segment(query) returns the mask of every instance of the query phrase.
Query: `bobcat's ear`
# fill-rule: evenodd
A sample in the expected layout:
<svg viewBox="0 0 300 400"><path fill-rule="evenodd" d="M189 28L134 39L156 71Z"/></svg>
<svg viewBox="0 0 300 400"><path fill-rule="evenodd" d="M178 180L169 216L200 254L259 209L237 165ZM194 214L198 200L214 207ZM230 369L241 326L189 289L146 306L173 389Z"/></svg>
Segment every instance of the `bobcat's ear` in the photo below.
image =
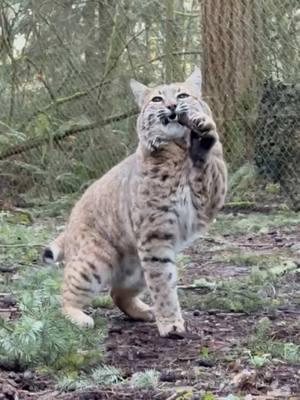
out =
<svg viewBox="0 0 300 400"><path fill-rule="evenodd" d="M133 79L131 79L130 82L130 86L133 93L135 97L136 102L140 108L142 107L145 97L149 92L149 88L143 84Z"/></svg>
<svg viewBox="0 0 300 400"><path fill-rule="evenodd" d="M202 93L202 75L201 70L197 67L196 66L193 72L187 79L185 82L189 87L191 87L197 97L200 97Z"/></svg>

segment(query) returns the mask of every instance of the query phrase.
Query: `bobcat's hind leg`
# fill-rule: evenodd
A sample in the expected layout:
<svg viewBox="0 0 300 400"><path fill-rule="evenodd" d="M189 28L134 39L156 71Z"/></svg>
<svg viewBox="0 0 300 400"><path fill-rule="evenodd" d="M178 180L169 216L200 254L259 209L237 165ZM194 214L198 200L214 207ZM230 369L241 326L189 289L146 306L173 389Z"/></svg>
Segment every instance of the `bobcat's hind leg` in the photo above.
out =
<svg viewBox="0 0 300 400"><path fill-rule="evenodd" d="M114 302L116 306L128 316L135 320L150 321L154 321L154 315L152 311L150 306L149 306L140 299L138 297L139 292L133 289L121 288L113 288L111 291L111 295Z"/></svg>
<svg viewBox="0 0 300 400"><path fill-rule="evenodd" d="M64 274L63 299L63 314L74 323L81 327L94 327L94 319L83 312L84 307L90 304L92 297L100 291L102 285L105 285L110 279L111 270L105 263L99 261L91 262L78 259L79 260L67 262Z"/></svg>

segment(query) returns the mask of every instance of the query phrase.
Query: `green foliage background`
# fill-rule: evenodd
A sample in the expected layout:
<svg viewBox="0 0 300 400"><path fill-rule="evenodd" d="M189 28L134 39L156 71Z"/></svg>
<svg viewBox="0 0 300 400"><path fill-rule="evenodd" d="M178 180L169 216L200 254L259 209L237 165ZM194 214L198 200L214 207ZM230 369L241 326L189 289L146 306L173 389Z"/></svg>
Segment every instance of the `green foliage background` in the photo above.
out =
<svg viewBox="0 0 300 400"><path fill-rule="evenodd" d="M257 113L265 80L270 78L292 83L299 82L299 0L255 0L251 2L208 0L200 2L193 0L142 1L132 0L65 0L61 1L1 0L0 5L0 20L3 37L0 50L0 198L9 197L15 192L50 200L81 190L121 159L134 150L136 143L135 120L137 111L128 84L131 77L150 85L184 79L197 64L202 67L204 78L204 95L214 112L224 145L226 158L231 171L235 172L246 163L254 164L254 142Z"/></svg>

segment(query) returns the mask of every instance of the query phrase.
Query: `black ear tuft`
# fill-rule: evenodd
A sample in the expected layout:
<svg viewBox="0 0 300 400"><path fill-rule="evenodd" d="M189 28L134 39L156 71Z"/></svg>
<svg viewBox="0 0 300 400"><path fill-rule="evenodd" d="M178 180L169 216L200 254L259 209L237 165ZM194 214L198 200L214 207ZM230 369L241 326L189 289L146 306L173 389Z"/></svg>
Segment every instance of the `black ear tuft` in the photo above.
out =
<svg viewBox="0 0 300 400"><path fill-rule="evenodd" d="M42 257L44 262L46 262L50 260L54 261L54 256L52 250L49 248L45 248L44 253L43 251L43 255Z"/></svg>

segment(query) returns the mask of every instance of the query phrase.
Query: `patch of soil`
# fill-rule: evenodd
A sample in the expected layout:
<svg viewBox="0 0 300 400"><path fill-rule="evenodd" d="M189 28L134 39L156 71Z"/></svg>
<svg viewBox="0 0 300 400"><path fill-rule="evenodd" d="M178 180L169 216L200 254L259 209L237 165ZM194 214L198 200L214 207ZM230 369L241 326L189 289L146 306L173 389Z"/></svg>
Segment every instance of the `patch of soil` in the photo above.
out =
<svg viewBox="0 0 300 400"><path fill-rule="evenodd" d="M100 400L104 399L117 400L126 400L130 399L139 400L165 400L168 396L167 392L163 393L157 390L140 390L131 388L127 386L117 387L112 390L111 388L78 390L80 391L65 393L55 390L54 383L47 377L36 374L30 371L18 372L0 370L0 400L57 400Z"/></svg>
<svg viewBox="0 0 300 400"><path fill-rule="evenodd" d="M186 309L183 314L187 325L187 334L184 338L176 340L159 337L156 325L152 323L139 323L130 321L116 310L97 309L96 313L105 317L108 321L109 330L105 345L105 363L120 368L124 377L130 378L134 373L154 368L160 372L159 389L139 390L123 385L109 388L91 389L67 393L55 392L54 383L36 374L4 370L9 368L0 364L0 400L34 399L45 400L100 400L104 399L117 400L159 400L176 399L175 389L186 391L191 400L200 399L205 392L212 392L217 398L226 396L231 393L241 393L250 394L258 399L282 399L289 398L300 399L300 365L282 360L273 360L259 369L250 364L249 342L261 318L268 317L271 322L271 338L289 343L300 344L300 307L299 272L288 276L283 286L274 288L277 296L283 296L286 301L276 310L268 312L236 313L213 310L202 311ZM235 278L247 274L252 266L246 265L235 266L228 262L224 263L215 257L217 252L232 248L260 255L275 255L292 258L296 263L299 258L300 228L296 226L293 231L281 228L265 234L229 235L223 240L205 239L184 253L189 256L190 262L180 270L180 285L190 285L196 279L204 277L210 280ZM0 295L0 310L10 318L14 318L15 306L13 298Z"/></svg>
<svg viewBox="0 0 300 400"><path fill-rule="evenodd" d="M209 262L203 261L203 262L199 259L199 264L191 264L182 271L178 280L178 285L189 285L199 278L203 278L214 281L218 278L219 280L222 276L222 279L231 278L244 277L248 275L250 270L249 266L237 266L230 263L223 262L214 261L216 262ZM199 265L200 263L201 267L201 274L199 271Z"/></svg>
<svg viewBox="0 0 300 400"><path fill-rule="evenodd" d="M53 382L47 377L36 374L31 371L18 372L12 371L6 371L2 368L0 371L0 400L7 400L26 399L30 397L31 399L34 394L38 396L46 391L52 390L53 386ZM0 367L13 367L7 364L8 365L3 365ZM14 367L17 369L17 366Z"/></svg>
<svg viewBox="0 0 300 400"><path fill-rule="evenodd" d="M300 241L300 230L296 229L292 231L283 228L279 228L271 231L265 234L253 235L244 236L240 235L239 238L235 238L235 244L242 248L247 248L257 250L262 249L260 250L271 249L277 251L281 251L287 248L291 248Z"/></svg>
<svg viewBox="0 0 300 400"><path fill-rule="evenodd" d="M149 323L136 323L120 317L112 318L106 345L107 354L106 363L118 367L129 377L135 372L150 369L155 369L161 372L160 381L167 387L171 389L175 387L190 386L199 392L211 391L219 395L227 395L237 389L233 378L244 368L250 368L246 357L239 357L236 361L236 350L241 348L246 346L245 340L254 329L258 320L266 315L262 313L255 313L251 315L243 313L209 312L196 311L183 313L188 327L188 333L185 338L178 340L159 337L156 326ZM300 393L300 372L299 367L282 363L267 366L258 371L254 370L255 380L249 381L245 387L239 384L241 390L246 389L248 393L256 394L267 393L268 388L288 385L292 393ZM293 334L297 335L297 329L295 325L295 315L286 315L282 312L277 312L272 315L272 328L278 337L282 335L284 326L286 327L285 339L292 340Z"/></svg>
<svg viewBox="0 0 300 400"><path fill-rule="evenodd" d="M180 272L179 279L179 285L191 285L195 279L204 278L210 280L244 277L248 275L251 269L250 265L236 265L222 260L222 251L230 253L235 247L236 251L251 253L255 255L270 256L282 256L292 258L295 263L299 263L300 255L300 228L292 231L283 228L279 228L264 234L257 234L233 236L227 236L225 240L220 241L209 237L201 239L199 243L186 249L184 254L190 257L191 261L186 264L184 269ZM219 251L220 256L215 260L215 256Z"/></svg>

